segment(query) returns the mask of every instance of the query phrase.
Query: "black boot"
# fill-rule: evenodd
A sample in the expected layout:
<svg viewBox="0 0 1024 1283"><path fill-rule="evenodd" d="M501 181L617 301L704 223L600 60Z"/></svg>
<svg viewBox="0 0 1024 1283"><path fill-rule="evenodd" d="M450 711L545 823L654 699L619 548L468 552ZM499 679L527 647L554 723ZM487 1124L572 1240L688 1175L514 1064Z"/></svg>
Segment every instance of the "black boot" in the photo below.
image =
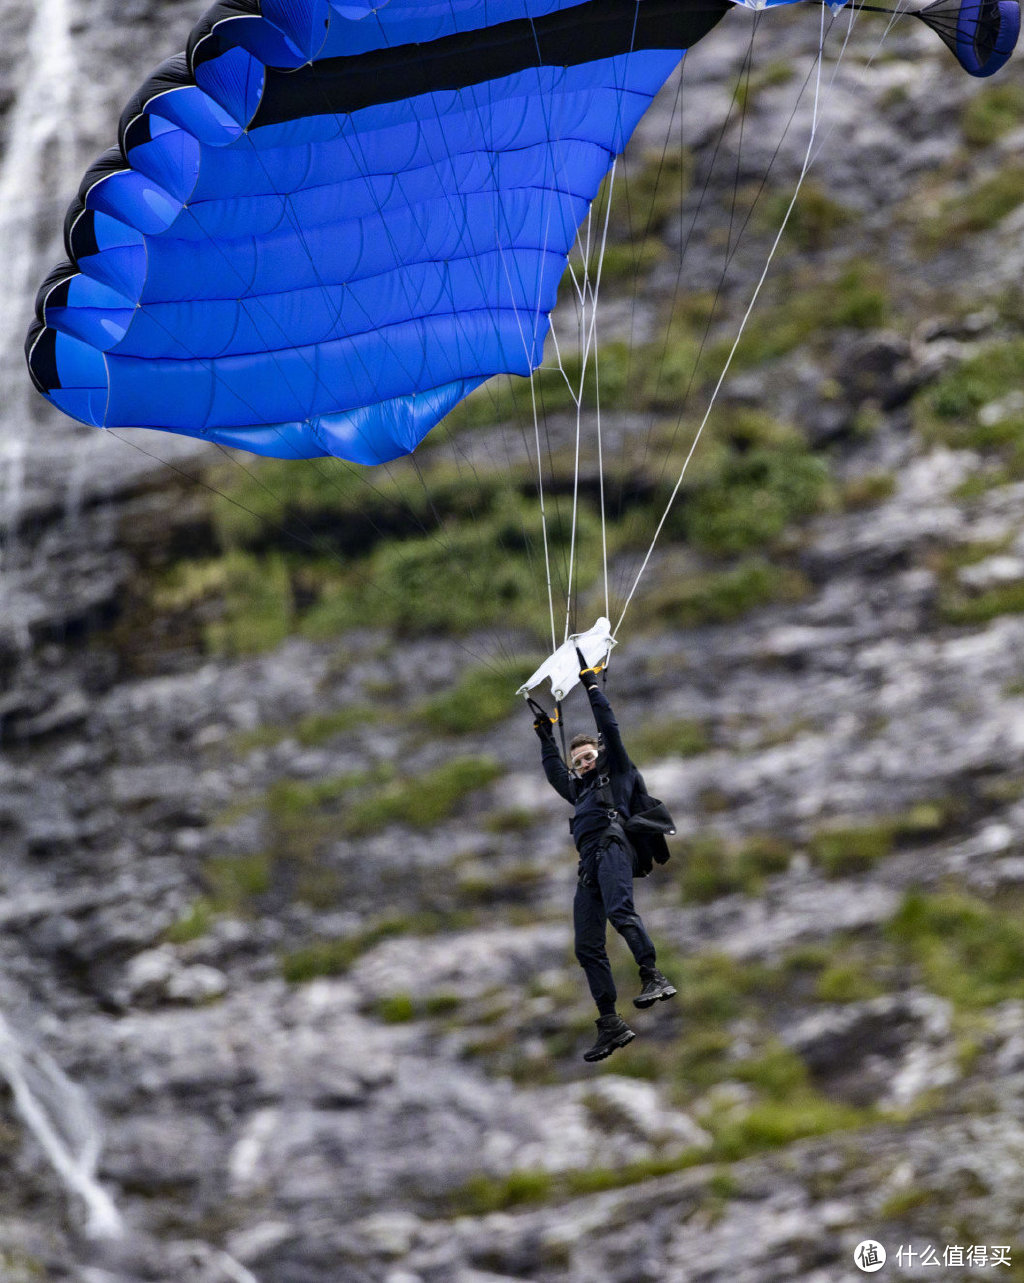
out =
<svg viewBox="0 0 1024 1283"><path fill-rule="evenodd" d="M676 995L677 990L661 972L654 968L641 970L642 992L633 1000L635 1006L639 1008L647 1008L656 1002L666 1000Z"/></svg>
<svg viewBox="0 0 1024 1283"><path fill-rule="evenodd" d="M634 1033L617 1013L600 1016L596 1022L598 1031L597 1042L582 1056L585 1061L592 1062L601 1060L609 1056L615 1050L625 1046L636 1037Z"/></svg>

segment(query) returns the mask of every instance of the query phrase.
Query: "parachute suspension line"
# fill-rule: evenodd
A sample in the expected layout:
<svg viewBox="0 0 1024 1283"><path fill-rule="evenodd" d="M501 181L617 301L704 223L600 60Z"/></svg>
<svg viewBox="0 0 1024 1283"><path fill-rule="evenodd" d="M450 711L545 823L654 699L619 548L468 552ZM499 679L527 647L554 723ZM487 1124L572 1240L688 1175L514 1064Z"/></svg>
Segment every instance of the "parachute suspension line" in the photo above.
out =
<svg viewBox="0 0 1024 1283"><path fill-rule="evenodd" d="M802 166L792 195L732 344L670 496L640 567L634 579L612 633L613 638L618 634L630 605L652 556L659 537L681 488L690 463L709 420L764 284L798 198L811 163L817 131L821 97L821 76L825 31L824 24L825 6L821 8L822 18L815 67L815 89L809 138Z"/></svg>
<svg viewBox="0 0 1024 1283"><path fill-rule="evenodd" d="M889 19L879 37L874 50L863 65L864 72L871 67L882 52L884 44L899 18L903 16L917 16L918 11L898 7L891 10L876 10L890 14ZM857 12L865 8L864 5L849 3L850 13L848 27L830 85L830 89L838 72L840 64L852 34ZM832 121L819 141L811 163L815 164L821 152L828 144L837 126L838 121Z"/></svg>
<svg viewBox="0 0 1024 1283"><path fill-rule="evenodd" d="M595 403L596 407L595 418L598 467L600 520L602 555L602 569L605 618L610 615L608 543L604 477L600 386L600 356L596 338L597 308L609 232L613 190L617 171L617 158L613 162L609 176L608 199L606 204L593 302Z"/></svg>
<svg viewBox="0 0 1024 1283"><path fill-rule="evenodd" d="M697 377L700 362L709 339L713 322L731 263L739 249L740 243L779 156L784 142L792 126L804 92L818 72L818 63L816 59L805 76L787 120L763 174L757 192L741 225L735 241L724 263L686 386L681 398L681 405L685 406ZM684 257L709 188L717 157L723 143L731 117L731 107L716 140L714 152L694 216L683 242L672 298L672 312L680 291ZM737 81L737 89L743 77L749 75L754 50L752 33L751 41ZM830 90L838 73L838 63L847 46L851 32L848 28L829 85ZM667 461L682 424L681 410L666 453ZM668 334L666 330L656 386L660 386L661 372L668 346ZM664 479L667 466L663 463L658 480L659 485ZM820 142L811 162L812 166L824 143ZM619 587L624 596L626 579L624 574ZM645 444L645 461L650 438L650 429ZM830 31L835 18L830 18L827 26Z"/></svg>
<svg viewBox="0 0 1024 1283"><path fill-rule="evenodd" d="M669 312L669 323L665 326L657 367L654 394L655 399L660 395L672 332L671 319L674 315L681 290L686 257L710 191L716 168L737 104L745 119L747 96L739 92L744 79L749 79L753 63L755 38L761 14L755 13L750 36L728 109L718 131L707 171L689 224L684 233L681 204L680 231L681 245ZM709 338L732 258L727 250L700 340L681 399L681 406L685 406L696 381L702 357ZM668 459L682 423L682 409L659 472L657 485L664 480ZM679 107L680 137L679 144L682 149L682 132L685 110L682 102L683 82L687 65L684 57L677 96ZM645 433L641 469L645 466L650 453L654 422L653 415ZM627 575L624 570L617 586L621 594L625 596ZM624 440L620 459L624 457L626 444ZM776 157L781 146L781 140L775 151Z"/></svg>
<svg viewBox="0 0 1024 1283"><path fill-rule="evenodd" d="M534 376L532 370L529 378L536 447L538 497L542 531L545 574L551 635L552 652L557 649L556 627L550 553L547 524L539 420Z"/></svg>
<svg viewBox="0 0 1024 1283"><path fill-rule="evenodd" d="M557 642L550 546L544 486L543 458L540 435L540 416L538 405L535 372L531 361L530 365L529 380L537 471L537 492L543 544L544 566L552 649L557 649ZM499 238L497 245L503 268L514 301L513 284L504 248ZM532 351L517 306L514 311L524 348L528 358ZM548 208L545 224L543 243L545 251L549 243L551 212ZM539 295L532 323L536 326L539 320ZM550 456L550 442L548 438L548 451Z"/></svg>

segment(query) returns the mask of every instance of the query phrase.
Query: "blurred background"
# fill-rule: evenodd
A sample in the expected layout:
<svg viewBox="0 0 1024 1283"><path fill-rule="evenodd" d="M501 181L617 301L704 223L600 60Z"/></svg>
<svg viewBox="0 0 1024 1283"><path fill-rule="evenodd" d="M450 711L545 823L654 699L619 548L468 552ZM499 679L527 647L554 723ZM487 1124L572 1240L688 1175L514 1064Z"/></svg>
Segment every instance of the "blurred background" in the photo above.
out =
<svg viewBox="0 0 1024 1283"><path fill-rule="evenodd" d="M64 420L31 390L20 351L36 288L61 251L62 214L86 165L114 140L120 107L160 60L183 47L203 7L192 0L4 0L0 5L0 234L7 286L0 328L0 1280L180 1283L826 1283L857 1278L856 1245L877 1239L890 1255L880 1278L1024 1278L1020 1168L1024 1149L1024 292L1024 72L1014 62L991 81L970 81L921 24L832 18L819 75L820 9L728 13L646 116L595 218L591 249L608 226L597 331L600 391L585 383L578 412L557 369L537 375L557 609L583 629L605 610L598 518L603 485L612 619L623 608L736 335L732 365L620 633L607 684L632 754L680 824L672 861L636 889L678 999L631 1018L635 979L620 940L609 941L636 1042L596 1068L581 1062L595 1014L570 948L576 854L515 688L550 648L529 384L498 380L464 404L408 459L369 474L337 460L277 464L140 430L106 434ZM779 247L750 321L739 326L781 227ZM570 281L555 333L579 330ZM567 552L574 493L581 541L570 579ZM588 728L579 692L566 701L568 730ZM785 220L811 139L812 165Z"/></svg>

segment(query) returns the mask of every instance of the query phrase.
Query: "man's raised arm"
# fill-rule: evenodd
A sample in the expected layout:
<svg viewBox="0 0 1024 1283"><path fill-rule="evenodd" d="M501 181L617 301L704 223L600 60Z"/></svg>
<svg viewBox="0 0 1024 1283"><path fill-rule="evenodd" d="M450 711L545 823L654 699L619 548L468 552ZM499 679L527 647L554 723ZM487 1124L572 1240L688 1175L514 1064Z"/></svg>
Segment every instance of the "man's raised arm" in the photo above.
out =
<svg viewBox="0 0 1024 1283"><path fill-rule="evenodd" d="M624 771L630 767L630 759L622 740L618 724L609 701L600 687L598 680L598 670L588 667L582 653L577 651L581 664L580 677L588 696L609 765L613 770Z"/></svg>
<svg viewBox="0 0 1024 1283"><path fill-rule="evenodd" d="M538 715L533 722L534 728L541 742L541 752L542 764L547 780L559 795L573 805L576 800L576 791L574 781L555 745L550 717Z"/></svg>

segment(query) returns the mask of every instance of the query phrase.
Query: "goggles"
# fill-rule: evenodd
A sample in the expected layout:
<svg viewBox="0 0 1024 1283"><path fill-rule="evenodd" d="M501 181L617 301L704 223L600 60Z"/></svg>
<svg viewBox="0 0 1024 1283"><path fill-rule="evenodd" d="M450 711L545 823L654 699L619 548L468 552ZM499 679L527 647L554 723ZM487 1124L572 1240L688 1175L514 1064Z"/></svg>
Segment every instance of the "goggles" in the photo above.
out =
<svg viewBox="0 0 1024 1283"><path fill-rule="evenodd" d="M591 748L577 753L572 756L572 765L578 768L579 766L595 762L599 755L597 749Z"/></svg>

